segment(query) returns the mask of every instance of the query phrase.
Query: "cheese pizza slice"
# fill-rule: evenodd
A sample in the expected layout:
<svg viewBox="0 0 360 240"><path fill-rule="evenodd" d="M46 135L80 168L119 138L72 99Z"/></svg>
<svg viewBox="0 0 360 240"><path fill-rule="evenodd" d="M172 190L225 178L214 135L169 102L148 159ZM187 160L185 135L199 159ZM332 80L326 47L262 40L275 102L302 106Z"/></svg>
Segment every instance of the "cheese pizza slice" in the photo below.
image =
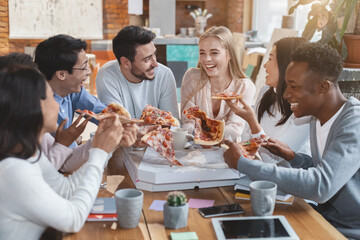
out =
<svg viewBox="0 0 360 240"><path fill-rule="evenodd" d="M239 93L233 92L225 91L221 93L213 96L210 98L214 99L227 100L238 99L242 99L243 97L243 95Z"/></svg>
<svg viewBox="0 0 360 240"><path fill-rule="evenodd" d="M202 145L214 145L219 143L222 141L224 133L225 123L223 120L218 120L212 119L207 117L206 113L200 110L198 106L195 106L184 110L184 113L187 118L195 120L194 137L194 143Z"/></svg>
<svg viewBox="0 0 360 240"><path fill-rule="evenodd" d="M112 113L115 113L119 115L120 120L123 124L130 123L139 123L143 122L143 120L135 119L131 118L130 113L127 111L128 110L119 104L115 103L110 103L102 112L97 114L89 110L83 110L77 109L76 112L90 116L96 119L97 120L101 120L108 117L112 116Z"/></svg>

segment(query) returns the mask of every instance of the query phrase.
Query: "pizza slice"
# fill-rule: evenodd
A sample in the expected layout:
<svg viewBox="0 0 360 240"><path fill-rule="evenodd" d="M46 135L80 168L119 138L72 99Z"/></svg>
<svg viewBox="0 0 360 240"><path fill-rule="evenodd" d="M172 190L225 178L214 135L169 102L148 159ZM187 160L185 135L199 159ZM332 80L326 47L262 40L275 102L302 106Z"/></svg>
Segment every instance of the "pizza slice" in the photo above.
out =
<svg viewBox="0 0 360 240"><path fill-rule="evenodd" d="M171 112L163 111L155 107L150 105L146 105L142 112L140 119L149 124L154 124L168 126L174 126L178 127L179 125L179 120L174 117L173 116Z"/></svg>
<svg viewBox="0 0 360 240"><path fill-rule="evenodd" d="M77 109L76 112L90 116L97 120L101 120L112 116L112 113L117 113L119 116L120 120L123 124L130 123L140 123L144 121L137 119L135 119L131 118L130 113L127 111L128 110L119 104L115 103L110 103L101 113L97 114L89 110L83 110Z"/></svg>
<svg viewBox="0 0 360 240"><path fill-rule="evenodd" d="M195 106L184 110L184 113L187 118L195 120L194 137L194 143L202 145L214 145L219 143L222 141L224 133L225 123L223 120L218 120L212 119L207 117L206 113L200 110L198 106Z"/></svg>
<svg viewBox="0 0 360 240"><path fill-rule="evenodd" d="M175 152L173 146L173 135L169 128L159 128L150 132L149 132L143 136L141 140L145 142L146 143L157 152L162 156L166 158L170 163L175 165L182 166L175 158Z"/></svg>
<svg viewBox="0 0 360 240"><path fill-rule="evenodd" d="M242 99L243 97L243 95L239 93L226 91L223 91L222 93L215 95L210 98L214 99L227 100L238 99Z"/></svg>
<svg viewBox="0 0 360 240"><path fill-rule="evenodd" d="M255 159L256 154L262 143L266 142L269 138L267 136L263 135L259 136L261 137L251 139L240 143L241 150L243 151L243 155L247 158L251 159Z"/></svg>

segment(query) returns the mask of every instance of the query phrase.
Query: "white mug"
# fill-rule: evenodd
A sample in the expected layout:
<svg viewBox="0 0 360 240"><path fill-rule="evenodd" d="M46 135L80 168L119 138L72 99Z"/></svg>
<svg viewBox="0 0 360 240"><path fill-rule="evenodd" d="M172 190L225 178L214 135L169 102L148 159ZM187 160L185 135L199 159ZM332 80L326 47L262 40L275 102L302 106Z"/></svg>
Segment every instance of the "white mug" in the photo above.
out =
<svg viewBox="0 0 360 240"><path fill-rule="evenodd" d="M277 186L275 183L268 181L255 181L251 183L250 184L250 192L251 204L253 212L255 216L268 216L273 214L275 203L277 190Z"/></svg>
<svg viewBox="0 0 360 240"><path fill-rule="evenodd" d="M174 128L176 129L172 129L174 145L174 149L177 150L179 150L184 149L188 142L188 138L192 139L192 140L194 139L193 135L189 134L187 130L188 129L182 128Z"/></svg>

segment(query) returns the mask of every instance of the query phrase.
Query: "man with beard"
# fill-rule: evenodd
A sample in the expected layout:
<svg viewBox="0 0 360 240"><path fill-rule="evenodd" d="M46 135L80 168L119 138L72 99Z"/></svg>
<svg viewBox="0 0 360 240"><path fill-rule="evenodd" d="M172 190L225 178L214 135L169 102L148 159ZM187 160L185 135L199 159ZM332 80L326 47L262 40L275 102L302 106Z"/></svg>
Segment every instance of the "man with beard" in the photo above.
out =
<svg viewBox="0 0 360 240"><path fill-rule="evenodd" d="M179 118L176 94L176 85L174 75L170 69L156 61L156 49L152 41L156 35L150 31L138 26L127 26L122 29L113 40L113 51L117 59L106 63L99 71L96 78L97 92L100 100L105 103L117 102L126 108L133 118L140 118L142 111L147 103L164 111L169 111L177 118Z"/></svg>
<svg viewBox="0 0 360 240"><path fill-rule="evenodd" d="M54 97L60 107L58 118L58 122L59 126L63 121L66 121L64 129L69 128L73 122L74 112L77 109L86 109L96 113L101 112L106 106L97 98L93 96L84 89L84 81L88 78L91 73L91 71L88 65L88 58L85 52L87 47L86 42L80 39L76 39L70 36L59 34L43 41L37 47L35 53L35 62L38 66L38 68L45 76L54 93ZM74 142L68 147L73 148L77 146L77 142ZM91 119L92 122L97 123L97 120Z"/></svg>
<svg viewBox="0 0 360 240"><path fill-rule="evenodd" d="M279 189L297 196L315 201L320 204L315 208L327 220L347 237L360 239L360 163L359 159L360 153L360 101L353 97L346 99L342 94L337 81L338 77L342 70L342 59L336 50L327 45L318 43L311 43L300 46L292 55L292 60L287 68L285 77L286 89L283 96L290 104L295 117L311 116L310 129L311 157L300 153L294 153L288 146L272 138L263 146L271 152L289 161L293 168L278 167L274 164L251 160L244 157L242 151L238 145L229 141L224 141L230 148L224 153L225 160L230 167L236 168L241 172L246 174L253 180L267 180L275 182Z"/></svg>

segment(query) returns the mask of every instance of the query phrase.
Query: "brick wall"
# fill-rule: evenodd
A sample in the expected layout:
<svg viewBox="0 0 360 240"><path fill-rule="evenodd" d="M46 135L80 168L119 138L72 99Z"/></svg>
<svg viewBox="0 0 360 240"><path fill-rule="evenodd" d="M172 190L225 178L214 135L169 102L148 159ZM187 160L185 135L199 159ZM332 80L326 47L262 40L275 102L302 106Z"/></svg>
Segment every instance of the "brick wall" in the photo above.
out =
<svg viewBox="0 0 360 240"><path fill-rule="evenodd" d="M242 32L243 12L243 8L244 0L217 0L195 1L178 1L176 3L176 33L179 33L179 27L190 27L194 25L193 20L185 6L189 4L192 5L197 5L202 8L207 8L214 16L208 20L208 26L221 25L228 27L232 31ZM104 39L112 39L120 29L129 24L129 17L127 13L128 0L103 0L103 23ZM43 40L27 40L9 39L9 25L8 0L0 0L0 55L8 54L10 52L24 52L24 46L35 46ZM149 0L143 0L144 10L143 18L148 18L149 14ZM90 41L87 41L90 51Z"/></svg>
<svg viewBox="0 0 360 240"><path fill-rule="evenodd" d="M242 32L244 11L244 0L217 0L195 1L180 1L182 0L176 2L176 32L178 35L180 27L194 27L194 20L189 14L190 11L186 9L186 5L191 5L198 6L203 9L207 9L209 13L213 13L213 17L210 18L207 23L207 27L216 25L217 26L224 26L228 27L231 31Z"/></svg>
<svg viewBox="0 0 360 240"><path fill-rule="evenodd" d="M243 32L243 27L244 7L244 0L228 0L227 7L228 10L227 15L227 26L231 31L236 32Z"/></svg>
<svg viewBox="0 0 360 240"><path fill-rule="evenodd" d="M9 29L8 22L8 1L2 0L0 0L0 55L3 55L9 53L9 43L8 38L9 34L8 27Z"/></svg>
<svg viewBox="0 0 360 240"><path fill-rule="evenodd" d="M128 11L128 0L103 0L103 27L104 39L111 39L117 34L120 29L129 24Z"/></svg>

